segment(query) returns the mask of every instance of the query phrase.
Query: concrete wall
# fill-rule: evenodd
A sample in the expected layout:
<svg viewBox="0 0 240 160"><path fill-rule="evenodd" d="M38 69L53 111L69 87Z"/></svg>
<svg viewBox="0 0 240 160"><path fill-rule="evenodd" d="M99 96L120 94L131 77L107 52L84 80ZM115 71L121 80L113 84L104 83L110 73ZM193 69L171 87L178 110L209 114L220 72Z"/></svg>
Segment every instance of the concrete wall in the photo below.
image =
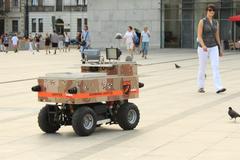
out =
<svg viewBox="0 0 240 160"><path fill-rule="evenodd" d="M91 33L92 47L108 47L117 45L117 40L114 39L115 34L119 32L120 33L125 34L126 30L129 25L133 26L134 28L138 28L142 30L144 26L148 26L151 33L151 41L150 45L153 47L159 47L160 45L160 3L159 5L160 0L89 0L88 3L88 19L89 29Z"/></svg>

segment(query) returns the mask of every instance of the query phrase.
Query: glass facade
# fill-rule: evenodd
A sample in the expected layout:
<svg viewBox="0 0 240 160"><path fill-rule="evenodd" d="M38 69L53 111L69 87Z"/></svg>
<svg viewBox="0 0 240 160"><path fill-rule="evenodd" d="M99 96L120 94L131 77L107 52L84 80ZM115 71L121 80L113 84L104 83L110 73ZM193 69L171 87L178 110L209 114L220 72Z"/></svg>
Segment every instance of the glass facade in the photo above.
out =
<svg viewBox="0 0 240 160"><path fill-rule="evenodd" d="M231 16L240 14L240 0L170 0L161 0L161 20L160 24L161 28L161 48L194 48L198 45L196 44L197 32L197 27L200 19L205 17L205 9L207 5L211 3L216 5L217 9L215 16L215 18L219 21L220 25L220 29L221 39L225 41L231 40L235 41L240 40L240 22L231 22L227 20Z"/></svg>

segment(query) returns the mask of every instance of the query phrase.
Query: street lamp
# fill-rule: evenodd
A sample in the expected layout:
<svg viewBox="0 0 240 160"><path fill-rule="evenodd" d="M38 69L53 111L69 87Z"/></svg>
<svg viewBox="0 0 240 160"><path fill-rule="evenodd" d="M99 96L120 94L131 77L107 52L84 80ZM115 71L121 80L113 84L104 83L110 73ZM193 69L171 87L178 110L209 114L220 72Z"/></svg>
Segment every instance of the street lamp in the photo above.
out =
<svg viewBox="0 0 240 160"><path fill-rule="evenodd" d="M28 2L30 1L26 0L25 11L25 36L28 36L29 32L29 9Z"/></svg>

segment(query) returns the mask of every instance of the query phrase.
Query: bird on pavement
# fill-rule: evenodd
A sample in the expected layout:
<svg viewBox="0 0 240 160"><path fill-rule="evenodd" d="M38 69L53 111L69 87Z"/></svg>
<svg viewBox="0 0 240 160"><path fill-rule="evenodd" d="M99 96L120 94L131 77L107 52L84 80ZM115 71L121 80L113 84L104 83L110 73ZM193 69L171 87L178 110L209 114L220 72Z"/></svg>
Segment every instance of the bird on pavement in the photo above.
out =
<svg viewBox="0 0 240 160"><path fill-rule="evenodd" d="M180 66L179 65L175 63L175 68L177 68L177 69L182 67Z"/></svg>
<svg viewBox="0 0 240 160"><path fill-rule="evenodd" d="M238 113L235 111L230 107L229 106L228 114L231 118L232 120L234 118L236 122L236 118L239 117L240 117L239 113Z"/></svg>

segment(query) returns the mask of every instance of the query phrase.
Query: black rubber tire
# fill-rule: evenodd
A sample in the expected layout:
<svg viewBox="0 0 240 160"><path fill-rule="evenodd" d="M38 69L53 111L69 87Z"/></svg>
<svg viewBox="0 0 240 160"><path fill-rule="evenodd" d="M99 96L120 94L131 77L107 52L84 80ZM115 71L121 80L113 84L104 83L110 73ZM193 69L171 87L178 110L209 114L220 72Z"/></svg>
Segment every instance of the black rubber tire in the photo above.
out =
<svg viewBox="0 0 240 160"><path fill-rule="evenodd" d="M49 117L48 110L49 112L49 107L53 107L55 106L51 106L47 105L41 109L38 115L38 124L40 128L43 132L50 133L55 133L61 126L59 124L55 123L50 123L49 121Z"/></svg>
<svg viewBox="0 0 240 160"><path fill-rule="evenodd" d="M94 132L96 128L96 114L94 110L89 107L80 107L80 108L76 110L72 117L72 125L73 129L77 135L82 136L88 136ZM89 129L84 126L84 117L87 115L91 115L92 120L93 120L91 128L89 128Z"/></svg>
<svg viewBox="0 0 240 160"><path fill-rule="evenodd" d="M123 104L122 104L118 110L117 115L117 121L120 127L124 130L131 130L135 128L138 124L140 119L140 114L138 108L135 104L131 103L125 103ZM131 112L134 112L136 117L134 118L136 119L132 121L134 122L130 122L128 118L128 114Z"/></svg>

